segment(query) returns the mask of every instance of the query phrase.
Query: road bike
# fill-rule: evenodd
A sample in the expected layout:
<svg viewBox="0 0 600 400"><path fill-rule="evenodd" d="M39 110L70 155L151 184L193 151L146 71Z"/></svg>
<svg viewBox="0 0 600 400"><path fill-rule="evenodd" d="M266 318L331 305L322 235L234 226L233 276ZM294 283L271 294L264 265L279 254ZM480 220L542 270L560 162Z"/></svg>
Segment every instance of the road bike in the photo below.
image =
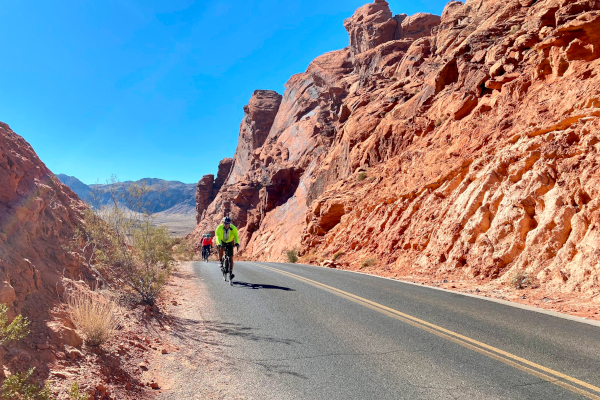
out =
<svg viewBox="0 0 600 400"><path fill-rule="evenodd" d="M206 249L203 248L202 253L202 258L205 262L209 262L208 261L210 254L210 248Z"/></svg>
<svg viewBox="0 0 600 400"><path fill-rule="evenodd" d="M223 275L223 277L226 282L229 281L230 286L233 286L233 282L231 278L232 273L231 266L231 259L226 248L224 249L223 262L223 267L221 268Z"/></svg>

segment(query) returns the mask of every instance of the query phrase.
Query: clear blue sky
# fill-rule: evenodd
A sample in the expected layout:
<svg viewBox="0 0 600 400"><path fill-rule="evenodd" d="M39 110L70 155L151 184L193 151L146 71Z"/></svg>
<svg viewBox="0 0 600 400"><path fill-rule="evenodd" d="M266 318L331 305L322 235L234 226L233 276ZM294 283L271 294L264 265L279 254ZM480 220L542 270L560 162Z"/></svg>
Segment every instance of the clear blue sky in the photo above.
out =
<svg viewBox="0 0 600 400"><path fill-rule="evenodd" d="M342 22L367 0L244 0L201 1L181 0L157 1L145 0L61 1L12 0L3 2L0 12L0 119L28 141L51 171L75 176L87 183L103 182L113 174L123 181L151 177L196 183L204 174L215 173L219 159L233 156L244 106L255 89L271 89L283 93L283 85L291 75L305 70L310 61L320 54L348 46L348 37ZM413 14L420 11L440 14L446 1L434 0L393 1L389 2L393 13Z"/></svg>

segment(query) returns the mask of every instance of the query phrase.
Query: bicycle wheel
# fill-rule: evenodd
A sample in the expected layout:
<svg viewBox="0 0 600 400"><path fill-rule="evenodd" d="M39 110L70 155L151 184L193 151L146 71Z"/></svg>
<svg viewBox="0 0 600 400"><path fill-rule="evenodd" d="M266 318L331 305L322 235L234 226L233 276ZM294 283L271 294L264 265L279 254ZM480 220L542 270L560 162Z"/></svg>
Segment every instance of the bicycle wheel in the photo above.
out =
<svg viewBox="0 0 600 400"><path fill-rule="evenodd" d="M224 280L227 281L229 265L229 262L228 257L224 257L224 261L222 271Z"/></svg>

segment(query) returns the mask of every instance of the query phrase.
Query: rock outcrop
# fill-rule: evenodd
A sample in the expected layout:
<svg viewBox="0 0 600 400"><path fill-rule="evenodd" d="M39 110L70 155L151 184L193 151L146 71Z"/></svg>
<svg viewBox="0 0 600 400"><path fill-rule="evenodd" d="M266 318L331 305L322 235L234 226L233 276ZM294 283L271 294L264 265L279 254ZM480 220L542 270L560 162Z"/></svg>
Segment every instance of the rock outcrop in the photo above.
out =
<svg viewBox="0 0 600 400"><path fill-rule="evenodd" d="M241 166L217 194L196 231L210 230L225 212L231 214L242 232L247 257L281 261L283 249L297 247L306 263L336 255L340 267L358 269L362 265L403 275L420 274L506 283L518 274L550 290L582 293L594 297L599 291L600 255L600 91L600 3L596 1L538 0L448 2L441 17L422 15L393 17L386 1L378 0L361 8L344 24L350 36L349 48L325 54L312 62L306 71L291 78L263 144L250 150L252 117L247 114L239 134L247 144L239 146L234 160ZM377 262L363 263L366 258Z"/></svg>
<svg viewBox="0 0 600 400"><path fill-rule="evenodd" d="M196 190L196 220L198 224L203 218L206 210L216 197L219 191L227 179L232 169L233 163L233 158L225 158L219 162L217 178L212 174L204 175L197 185Z"/></svg>
<svg viewBox="0 0 600 400"><path fill-rule="evenodd" d="M81 220L81 213L85 206L71 190L57 179L39 159L29 144L21 137L16 134L4 123L0 123L0 302L8 304L10 317L23 313L32 323L32 333L23 341L27 344L46 343L49 335L54 346L81 344L81 339L69 326L69 320L53 314L52 310L65 291L67 281L91 278L91 272L85 269L77 255L67 250ZM15 354L22 354L30 360L29 366L37 366L40 373L47 373L46 362L56 359L52 350L40 345L43 349L31 355L25 350L16 350L6 356L4 365L21 369L27 366ZM39 364L35 364L36 359L42 360Z"/></svg>

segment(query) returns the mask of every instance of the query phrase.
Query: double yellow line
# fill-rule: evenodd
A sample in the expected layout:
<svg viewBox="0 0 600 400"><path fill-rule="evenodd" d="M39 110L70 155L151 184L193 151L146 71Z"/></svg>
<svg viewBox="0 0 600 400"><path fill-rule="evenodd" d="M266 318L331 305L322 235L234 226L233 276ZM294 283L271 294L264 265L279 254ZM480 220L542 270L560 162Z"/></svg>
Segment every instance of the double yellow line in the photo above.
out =
<svg viewBox="0 0 600 400"><path fill-rule="evenodd" d="M324 290L383 314L460 345L532 375L590 399L600 400L600 388L570 376L535 363L510 353L486 344L420 319L358 296L307 278L288 272L256 263L250 263L256 266L276 272Z"/></svg>

